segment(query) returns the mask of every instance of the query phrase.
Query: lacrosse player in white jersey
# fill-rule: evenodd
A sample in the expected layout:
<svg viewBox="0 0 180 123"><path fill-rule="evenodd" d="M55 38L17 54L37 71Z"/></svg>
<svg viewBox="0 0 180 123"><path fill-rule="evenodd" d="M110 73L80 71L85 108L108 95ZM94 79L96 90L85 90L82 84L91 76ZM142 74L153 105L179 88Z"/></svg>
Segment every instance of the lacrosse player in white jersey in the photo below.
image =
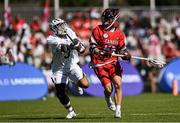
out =
<svg viewBox="0 0 180 123"><path fill-rule="evenodd" d="M57 93L57 97L62 104L67 109L68 113L66 117L68 119L72 119L70 118L76 117L76 113L71 105L70 100L68 96L65 91L66 90L66 86L68 83L68 79L70 79L77 83L77 87L82 87L78 89L81 90L81 88L86 88L90 85L89 84L88 80L82 70L78 64L79 60L79 54L83 53L85 50L85 48L81 41L76 35L74 31L70 28L68 26L65 22L65 21L59 18L58 19L54 19L50 24L50 28L52 29L53 34L48 37L47 39L48 43L51 47L53 56L52 61L52 73L53 71L52 80L55 85Z"/></svg>

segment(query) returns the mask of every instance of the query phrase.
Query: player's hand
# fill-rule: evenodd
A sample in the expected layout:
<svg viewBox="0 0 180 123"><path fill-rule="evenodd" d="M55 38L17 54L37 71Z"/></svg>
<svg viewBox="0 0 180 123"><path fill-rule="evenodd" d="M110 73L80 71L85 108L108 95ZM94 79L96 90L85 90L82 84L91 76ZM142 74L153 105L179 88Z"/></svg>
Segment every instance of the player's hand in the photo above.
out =
<svg viewBox="0 0 180 123"><path fill-rule="evenodd" d="M70 45L71 50L72 49L77 49L75 48L79 47L80 41L77 39L73 39L72 43Z"/></svg>
<svg viewBox="0 0 180 123"><path fill-rule="evenodd" d="M76 38L74 39L73 40L73 44L75 48L78 47L79 47L80 41L80 40Z"/></svg>
<svg viewBox="0 0 180 123"><path fill-rule="evenodd" d="M131 55L128 51L122 54L125 55L121 58L124 60L130 61L131 59Z"/></svg>
<svg viewBox="0 0 180 123"><path fill-rule="evenodd" d="M81 42L79 39L73 39L73 41L70 45L70 49L76 49L79 53L83 53L85 51L85 47Z"/></svg>
<svg viewBox="0 0 180 123"><path fill-rule="evenodd" d="M110 51L102 50L101 52L100 50L100 55L103 57L111 57L112 56L112 52Z"/></svg>

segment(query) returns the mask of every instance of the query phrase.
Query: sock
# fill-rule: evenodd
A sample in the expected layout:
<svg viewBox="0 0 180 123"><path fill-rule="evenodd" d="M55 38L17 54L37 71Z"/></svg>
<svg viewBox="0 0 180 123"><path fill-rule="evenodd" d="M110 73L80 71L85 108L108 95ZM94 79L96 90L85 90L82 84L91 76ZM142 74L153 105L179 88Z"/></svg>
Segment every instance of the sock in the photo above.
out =
<svg viewBox="0 0 180 123"><path fill-rule="evenodd" d="M119 111L121 110L121 105L116 105L116 110L120 110Z"/></svg>
<svg viewBox="0 0 180 123"><path fill-rule="evenodd" d="M66 103L64 106L68 111L69 112L73 111L73 107L71 105L69 101L67 105Z"/></svg>

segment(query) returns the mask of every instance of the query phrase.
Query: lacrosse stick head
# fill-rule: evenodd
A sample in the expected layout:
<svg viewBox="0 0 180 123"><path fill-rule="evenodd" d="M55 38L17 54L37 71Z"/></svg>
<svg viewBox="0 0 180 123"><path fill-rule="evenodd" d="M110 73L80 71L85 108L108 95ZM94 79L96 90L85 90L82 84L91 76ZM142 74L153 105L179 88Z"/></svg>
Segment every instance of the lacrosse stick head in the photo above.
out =
<svg viewBox="0 0 180 123"><path fill-rule="evenodd" d="M155 67L158 68L163 68L164 67L166 63L160 60L149 58L149 60L148 60L150 65Z"/></svg>

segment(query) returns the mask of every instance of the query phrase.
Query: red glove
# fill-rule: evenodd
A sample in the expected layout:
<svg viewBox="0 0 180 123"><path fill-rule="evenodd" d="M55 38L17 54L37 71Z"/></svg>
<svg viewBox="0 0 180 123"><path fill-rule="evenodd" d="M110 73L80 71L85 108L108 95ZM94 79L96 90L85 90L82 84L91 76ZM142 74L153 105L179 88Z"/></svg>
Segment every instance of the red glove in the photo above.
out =
<svg viewBox="0 0 180 123"><path fill-rule="evenodd" d="M121 58L124 60L128 60L129 62L131 58L131 54L128 52L123 53L124 56Z"/></svg>

